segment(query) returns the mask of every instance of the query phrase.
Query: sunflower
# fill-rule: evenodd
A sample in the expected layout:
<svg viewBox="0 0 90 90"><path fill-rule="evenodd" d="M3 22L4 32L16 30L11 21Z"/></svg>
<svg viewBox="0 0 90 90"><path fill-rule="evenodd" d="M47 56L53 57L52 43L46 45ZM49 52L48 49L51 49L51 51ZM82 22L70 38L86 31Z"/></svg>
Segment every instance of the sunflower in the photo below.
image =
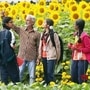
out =
<svg viewBox="0 0 90 90"><path fill-rule="evenodd" d="M17 17L18 9L17 8L12 6L9 12L9 16L13 17L13 19L16 19Z"/></svg>
<svg viewBox="0 0 90 90"><path fill-rule="evenodd" d="M45 15L46 11L45 6L39 6L38 9L38 15Z"/></svg>
<svg viewBox="0 0 90 90"><path fill-rule="evenodd" d="M80 18L80 13L76 12L71 12L70 17L72 21L73 19L73 21Z"/></svg>
<svg viewBox="0 0 90 90"><path fill-rule="evenodd" d="M70 12L74 12L78 10L78 4L74 4L69 7L70 11Z"/></svg>
<svg viewBox="0 0 90 90"><path fill-rule="evenodd" d="M62 5L63 4L66 4L68 0L61 0Z"/></svg>
<svg viewBox="0 0 90 90"><path fill-rule="evenodd" d="M5 12L5 16L7 16L11 13L9 12L10 10L11 9L7 8L3 11Z"/></svg>
<svg viewBox="0 0 90 90"><path fill-rule="evenodd" d="M59 13L54 11L54 12L51 13L50 18L54 21L54 25L55 24L59 21L60 17Z"/></svg>
<svg viewBox="0 0 90 90"><path fill-rule="evenodd" d="M31 7L31 3L30 2L26 2L25 8L29 8L28 9Z"/></svg>
<svg viewBox="0 0 90 90"><path fill-rule="evenodd" d="M69 9L69 2L68 2L64 5L63 6L63 11L68 11Z"/></svg>
<svg viewBox="0 0 90 90"><path fill-rule="evenodd" d="M74 0L70 0L69 2L69 6L76 4L76 1Z"/></svg>
<svg viewBox="0 0 90 90"><path fill-rule="evenodd" d="M49 6L49 10L52 11L53 11L55 7L55 3L50 3Z"/></svg>
<svg viewBox="0 0 90 90"><path fill-rule="evenodd" d="M86 11L90 12L90 6L88 6L85 8L85 12Z"/></svg>
<svg viewBox="0 0 90 90"><path fill-rule="evenodd" d="M10 6L10 4L6 1L1 3L3 4L2 5L6 8Z"/></svg>
<svg viewBox="0 0 90 90"><path fill-rule="evenodd" d="M28 12L28 14L34 15L35 17L36 14L34 10L35 9L29 9Z"/></svg>
<svg viewBox="0 0 90 90"><path fill-rule="evenodd" d="M26 8L22 8L20 12L22 14L27 14L28 13L28 9Z"/></svg>
<svg viewBox="0 0 90 90"><path fill-rule="evenodd" d="M90 12L86 11L84 11L82 17L83 15L83 19L86 20L90 20Z"/></svg>
<svg viewBox="0 0 90 90"><path fill-rule="evenodd" d="M1 1L0 4L0 8L3 8L3 5Z"/></svg>
<svg viewBox="0 0 90 90"><path fill-rule="evenodd" d="M19 5L17 6L25 8L26 7L26 3L27 2L23 1L17 4Z"/></svg>
<svg viewBox="0 0 90 90"><path fill-rule="evenodd" d="M42 26L44 19L45 18L37 18L36 23L37 28L38 27L42 27Z"/></svg>
<svg viewBox="0 0 90 90"><path fill-rule="evenodd" d="M38 4L41 6L45 6L46 4L45 0L39 0Z"/></svg>
<svg viewBox="0 0 90 90"><path fill-rule="evenodd" d="M81 1L79 4L80 7L83 11L88 5L88 3L84 1Z"/></svg>
<svg viewBox="0 0 90 90"><path fill-rule="evenodd" d="M24 20L25 20L26 16L28 13L28 9L24 8L23 7L19 13L19 17Z"/></svg>
<svg viewBox="0 0 90 90"><path fill-rule="evenodd" d="M60 13L61 9L61 4L57 3L55 3L54 11L55 9L55 11L59 11Z"/></svg>

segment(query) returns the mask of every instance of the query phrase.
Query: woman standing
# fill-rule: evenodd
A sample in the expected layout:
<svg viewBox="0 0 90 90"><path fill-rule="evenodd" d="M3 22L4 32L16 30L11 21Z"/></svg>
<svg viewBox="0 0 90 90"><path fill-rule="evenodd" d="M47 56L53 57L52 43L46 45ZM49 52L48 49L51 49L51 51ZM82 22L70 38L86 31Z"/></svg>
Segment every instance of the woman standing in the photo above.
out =
<svg viewBox="0 0 90 90"><path fill-rule="evenodd" d="M86 81L88 77L87 77L86 73L88 66L88 62L90 59L90 39L88 38L90 38L86 32L84 32L85 21L81 19L77 19L79 20L76 20L75 25L75 27L74 27L76 31L75 32L74 34L75 38L75 43L74 44L70 43L69 42L68 46L72 51L72 57L73 61L72 59L71 70L71 77L73 82L81 84L81 83Z"/></svg>
<svg viewBox="0 0 90 90"><path fill-rule="evenodd" d="M42 60L44 71L44 79L46 84L48 85L51 81L55 81L54 78L54 72L55 64L57 61L58 59L59 61L60 53L60 44L58 36L55 32L54 34L53 27L54 22L50 19L46 19L43 24L44 31L43 32L41 35L41 37L39 47L39 53L38 60L37 60L38 62L41 58ZM54 38L55 43L55 47L52 42L53 42L52 38Z"/></svg>

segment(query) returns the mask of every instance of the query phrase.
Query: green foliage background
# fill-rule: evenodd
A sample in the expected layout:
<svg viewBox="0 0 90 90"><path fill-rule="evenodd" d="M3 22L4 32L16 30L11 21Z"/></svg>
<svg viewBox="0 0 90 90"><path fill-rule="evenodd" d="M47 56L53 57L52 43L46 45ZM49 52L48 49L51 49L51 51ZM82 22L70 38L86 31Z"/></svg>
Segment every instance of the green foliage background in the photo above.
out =
<svg viewBox="0 0 90 90"><path fill-rule="evenodd" d="M60 18L60 21L54 26L54 30L60 35L64 43L64 57L63 62L66 61L70 61L71 59L71 52L67 47L68 42L74 42L73 36L74 28L74 22L69 19L68 17L68 13L65 12L65 14L63 11L62 16L63 14L63 18ZM72 90L70 89L75 90L89 90L89 85L86 84L85 86L83 85L78 85L76 84L72 86L62 85L57 85L54 87L53 88L48 86L49 87L45 88L39 83L37 81L34 85L30 86L26 84L26 85L19 83L18 85L14 86L11 84L7 85L9 86L3 86L1 83L0 88L0 90L29 90L29 89L32 90L51 90L49 89L58 90ZM15 51L17 55L18 52L19 46L20 43L19 42L19 36L14 32L15 33L16 41L16 47ZM86 21L85 29L84 29L90 36L90 21ZM60 61L60 63L56 69L55 73L56 72L57 75L60 71L59 78L60 80L60 75L62 71L63 66L62 68L61 63ZM14 21L15 24L19 26L24 26L25 22L16 20L17 21ZM27 72L25 73L24 82L27 83L28 79L28 74ZM42 32L42 29L40 28L37 29L39 30L37 31ZM2 28L2 24L0 21L0 28ZM12 88L13 86L13 89Z"/></svg>

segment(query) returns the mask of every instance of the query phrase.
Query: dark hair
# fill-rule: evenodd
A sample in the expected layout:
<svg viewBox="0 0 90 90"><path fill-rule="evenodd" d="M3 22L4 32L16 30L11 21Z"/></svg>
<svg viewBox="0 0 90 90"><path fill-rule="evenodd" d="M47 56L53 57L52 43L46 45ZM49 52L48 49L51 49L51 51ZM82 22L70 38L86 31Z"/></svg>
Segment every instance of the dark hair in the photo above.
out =
<svg viewBox="0 0 90 90"><path fill-rule="evenodd" d="M49 26L53 26L54 23L52 19L46 19L46 22Z"/></svg>
<svg viewBox="0 0 90 90"><path fill-rule="evenodd" d="M85 25L85 21L82 19L77 19L76 22L76 26L78 26L79 30L77 33L79 38L78 42L80 43L81 41L80 37L82 32L83 32L84 27Z"/></svg>
<svg viewBox="0 0 90 90"><path fill-rule="evenodd" d="M51 41L54 43L54 34L53 28L49 28L49 33ZM52 26L54 25L54 21L53 20L48 18L47 20L46 18L46 21L47 25ZM52 45L55 46L54 44Z"/></svg>
<svg viewBox="0 0 90 90"><path fill-rule="evenodd" d="M83 19L79 19L77 20L76 21L76 25L78 26L79 30L80 31L84 32L83 31L85 25L85 21Z"/></svg>
<svg viewBox="0 0 90 90"><path fill-rule="evenodd" d="M54 33L53 28L49 28L49 30L50 38L53 44L53 46L55 46L54 39ZM46 19L46 22L49 26L53 26L54 22L52 19Z"/></svg>
<svg viewBox="0 0 90 90"><path fill-rule="evenodd" d="M46 21L47 25L52 26L53 26L54 22L52 19L47 18ZM53 33L53 29L51 29L49 28L50 39L52 36L51 34ZM45 31L44 30L41 40L42 40L44 36Z"/></svg>
<svg viewBox="0 0 90 90"><path fill-rule="evenodd" d="M13 19L10 17L4 17L2 20L2 24L3 28L9 29L11 28L7 26L6 23L7 23L11 20Z"/></svg>

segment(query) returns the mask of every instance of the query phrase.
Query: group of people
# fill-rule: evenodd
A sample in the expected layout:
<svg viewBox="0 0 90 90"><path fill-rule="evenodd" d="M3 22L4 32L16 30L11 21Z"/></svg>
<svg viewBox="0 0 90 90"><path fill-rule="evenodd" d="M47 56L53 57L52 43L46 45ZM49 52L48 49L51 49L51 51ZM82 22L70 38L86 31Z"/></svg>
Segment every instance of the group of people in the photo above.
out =
<svg viewBox="0 0 90 90"><path fill-rule="evenodd" d="M45 19L42 26L43 27L43 31L44 32L40 33L34 29L34 25L36 20L34 16L32 15L27 15L26 18L26 23L25 27L19 27L15 25L14 26L13 19L10 17L3 17L2 22L2 24L3 28L1 32L3 31L3 32L8 30L9 32L11 29L13 30L19 35L20 39L20 44L18 53L18 57L22 58L23 59L23 63L19 68L18 66L15 58L8 63L6 64L2 64L0 65L1 75L1 81L6 84L10 83L8 81L8 77L10 78L12 82L16 84L18 82L22 81L23 76L26 65L28 67L29 77L29 83L32 84L35 80L35 72L36 62L38 65L41 60L43 64L44 74L44 79L46 84L48 85L51 81L55 81L54 74L55 65L57 61L57 59L58 61L62 52L60 52L60 42L57 33L55 33L54 32L53 28L54 23L52 19ZM71 68L71 77L73 82L80 83L84 82L86 80L84 80L80 77L85 74L87 70L88 66L88 62L90 59L90 43L88 34L83 31L85 25L85 21L81 19L78 19L75 23L75 28L76 30L74 34L76 41L75 39L75 44L69 43L67 47L71 49L73 54L72 55L73 58ZM14 50L13 45L11 45L12 39L12 34L11 32L11 37L8 36L7 38L8 38L10 46L11 46ZM55 45L56 46L53 46L52 41L52 33L54 33L54 37ZM0 39L1 41L1 36Z"/></svg>
<svg viewBox="0 0 90 90"><path fill-rule="evenodd" d="M8 63L6 64L2 64L0 65L1 73L1 81L5 83L6 84L8 84L8 77L10 78L13 83L19 82L22 81L24 71L26 66L28 67L29 77L29 83L32 84L35 80L35 71L36 63L40 64L39 63L42 58L44 69L44 75L45 83L48 84L49 84L50 81L54 81L54 69L56 60L59 59L60 54L59 50L60 46L58 42L59 42L58 36L56 33L54 36L56 44L56 48L52 46L52 43L50 38L51 38L49 34L50 33L53 31L50 27L53 27L54 22L50 19L46 19L43 24L44 32L41 34L37 31L34 29L34 25L36 20L34 16L32 15L27 15L26 18L26 23L25 27L19 27L15 25L14 26L13 19L10 17L3 17L2 20L3 25L2 23L3 29L2 28L1 32L5 33L5 31L9 31L8 32L12 29L13 30L19 35L20 39L20 44L19 48L18 57L22 58L23 59L23 63L19 68L16 61L15 63L13 59ZM14 49L11 45L12 39L12 33L10 32L11 33L10 38L8 34L7 36L8 40L11 47ZM0 37L0 40L2 40L2 38L6 38L4 36L2 37ZM14 65L12 67L12 61Z"/></svg>

